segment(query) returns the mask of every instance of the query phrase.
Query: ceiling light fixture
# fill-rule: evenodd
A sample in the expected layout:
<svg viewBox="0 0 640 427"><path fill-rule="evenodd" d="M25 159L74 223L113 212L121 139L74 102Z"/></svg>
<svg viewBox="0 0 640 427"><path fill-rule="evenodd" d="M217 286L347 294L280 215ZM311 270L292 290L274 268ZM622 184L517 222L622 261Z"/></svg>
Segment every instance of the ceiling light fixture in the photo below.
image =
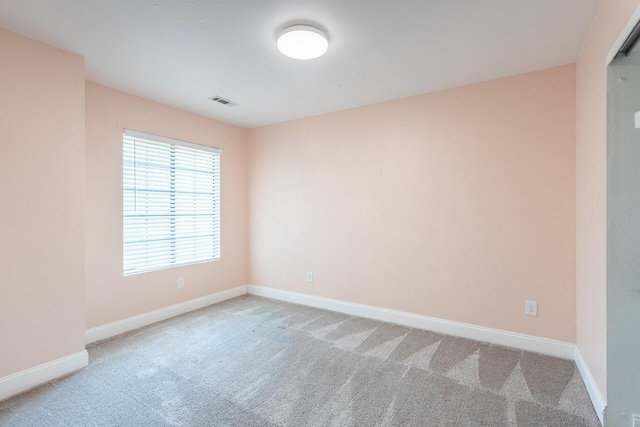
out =
<svg viewBox="0 0 640 427"><path fill-rule="evenodd" d="M321 56L328 50L328 41L326 35L321 31L313 26L305 25L294 25L284 29L280 34L278 38L277 45L280 52L289 57L296 59L313 59Z"/></svg>

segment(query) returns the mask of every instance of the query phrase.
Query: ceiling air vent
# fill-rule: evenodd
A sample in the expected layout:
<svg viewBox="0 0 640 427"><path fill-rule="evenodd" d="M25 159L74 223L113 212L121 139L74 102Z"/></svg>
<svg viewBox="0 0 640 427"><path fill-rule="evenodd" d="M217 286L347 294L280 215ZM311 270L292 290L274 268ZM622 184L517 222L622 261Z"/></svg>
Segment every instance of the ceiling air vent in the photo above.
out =
<svg viewBox="0 0 640 427"><path fill-rule="evenodd" d="M222 97L218 96L213 96L209 98L209 99L226 106L228 107L232 107L238 105L238 104Z"/></svg>

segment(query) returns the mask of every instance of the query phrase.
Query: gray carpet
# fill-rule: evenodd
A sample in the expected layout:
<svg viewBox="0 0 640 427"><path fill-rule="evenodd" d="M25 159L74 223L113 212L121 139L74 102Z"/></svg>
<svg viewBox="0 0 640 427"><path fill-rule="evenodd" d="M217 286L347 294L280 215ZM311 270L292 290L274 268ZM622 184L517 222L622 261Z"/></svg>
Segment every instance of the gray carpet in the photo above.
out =
<svg viewBox="0 0 640 427"><path fill-rule="evenodd" d="M573 362L531 353L252 296L244 296L88 346L90 367L0 403L0 426L431 426L599 426L578 370Z"/></svg>

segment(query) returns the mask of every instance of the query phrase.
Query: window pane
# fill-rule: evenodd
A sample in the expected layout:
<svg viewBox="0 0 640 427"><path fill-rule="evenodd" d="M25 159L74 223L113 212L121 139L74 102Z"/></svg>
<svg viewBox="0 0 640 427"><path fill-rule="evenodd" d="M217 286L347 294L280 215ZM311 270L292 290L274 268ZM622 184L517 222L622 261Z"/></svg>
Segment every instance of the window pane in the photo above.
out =
<svg viewBox="0 0 640 427"><path fill-rule="evenodd" d="M219 195L220 153L206 146L199 149L192 144L173 141L167 143L167 139L130 131L126 131L123 140L123 224L124 274L131 274L186 264L218 259L220 255Z"/></svg>

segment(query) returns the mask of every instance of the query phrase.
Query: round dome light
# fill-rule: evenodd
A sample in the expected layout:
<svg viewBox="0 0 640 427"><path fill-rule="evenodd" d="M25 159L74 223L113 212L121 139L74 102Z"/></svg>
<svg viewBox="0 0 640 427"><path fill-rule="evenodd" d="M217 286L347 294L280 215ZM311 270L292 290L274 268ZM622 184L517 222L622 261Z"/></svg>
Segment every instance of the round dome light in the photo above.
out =
<svg viewBox="0 0 640 427"><path fill-rule="evenodd" d="M295 25L284 29L279 35L277 43L278 49L286 56L296 59L313 59L321 56L328 50L328 41L326 35L321 31L314 27L307 25Z"/></svg>

